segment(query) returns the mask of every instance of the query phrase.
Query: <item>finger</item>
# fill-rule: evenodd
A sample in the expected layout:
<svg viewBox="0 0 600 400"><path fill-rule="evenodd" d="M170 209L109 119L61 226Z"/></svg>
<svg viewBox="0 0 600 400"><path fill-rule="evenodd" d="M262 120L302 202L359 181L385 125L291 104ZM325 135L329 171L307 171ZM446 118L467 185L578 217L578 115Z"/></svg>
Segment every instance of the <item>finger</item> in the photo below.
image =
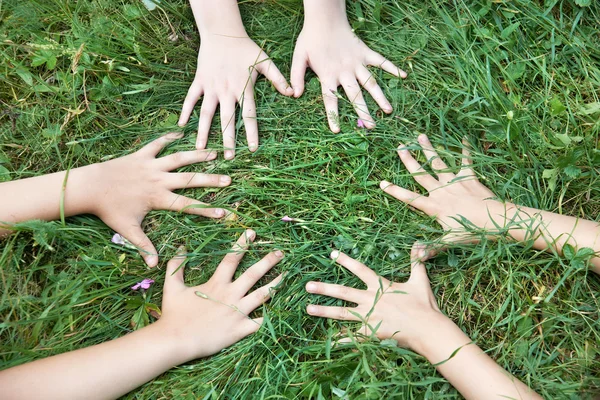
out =
<svg viewBox="0 0 600 400"><path fill-rule="evenodd" d="M351 102L358 116L363 122L367 129L372 129L375 127L375 123L368 110L368 108L363 96L361 89L356 80L353 78L341 82L345 92L348 98Z"/></svg>
<svg viewBox="0 0 600 400"><path fill-rule="evenodd" d="M268 57L267 55L263 53L265 59L256 65L256 70L267 78L275 87L281 94L286 96L290 96L294 94L294 92L283 75L272 61Z"/></svg>
<svg viewBox="0 0 600 400"><path fill-rule="evenodd" d="M241 235L233 246L232 251L225 256L217 268L213 277L223 282L229 283L233 277L238 265L248 248L250 243L255 239L256 233L252 230L248 229Z"/></svg>
<svg viewBox="0 0 600 400"><path fill-rule="evenodd" d="M155 248L140 226L140 224L133 220L122 225L120 229L115 229L130 242L135 245L148 267L153 268L158 264L158 256Z"/></svg>
<svg viewBox="0 0 600 400"><path fill-rule="evenodd" d="M340 133L340 127L338 111L338 100L336 92L337 90L337 83L332 83L322 82L322 95L329 125L331 131L335 133Z"/></svg>
<svg viewBox="0 0 600 400"><path fill-rule="evenodd" d="M455 178L455 175L449 171L448 167L445 163L440 157L437 152L433 147L429 139L426 135L422 134L418 138L419 144L420 142L422 150L433 170L437 175L439 180L442 184L446 184Z"/></svg>
<svg viewBox="0 0 600 400"><path fill-rule="evenodd" d="M470 152L470 145L467 138L463 138L462 142L463 146L462 153L462 165L461 169L457 175L459 177L476 176L472 168L472 160Z"/></svg>
<svg viewBox="0 0 600 400"><path fill-rule="evenodd" d="M169 190L202 187L225 187L231 185L231 178L226 175L210 174L196 173L192 172L190 173L168 173L167 186Z"/></svg>
<svg viewBox="0 0 600 400"><path fill-rule="evenodd" d="M183 132L172 132L158 138L141 148L138 152L147 156L151 157L155 157L159 154L161 150L174 141L183 137Z"/></svg>
<svg viewBox="0 0 600 400"><path fill-rule="evenodd" d="M176 256L170 260L167 264L165 282L165 291L167 291L171 288L175 289L185 287L184 280L184 266L183 264L186 259L185 254L186 254L186 250L184 246L181 246L178 250Z"/></svg>
<svg viewBox="0 0 600 400"><path fill-rule="evenodd" d="M203 93L202 87L198 80L194 80L188 91L183 104L182 109L178 123L179 126L182 127L188 122L195 105Z"/></svg>
<svg viewBox="0 0 600 400"><path fill-rule="evenodd" d="M341 285L318 282L311 282L306 283L306 291L313 294L317 294L352 302L357 304L362 302L366 296L365 291Z"/></svg>
<svg viewBox="0 0 600 400"><path fill-rule="evenodd" d="M196 142L196 149L203 149L207 146L209 132L216 109L218 102L217 98L211 95L205 95L201 106L199 122L198 127L198 134Z"/></svg>
<svg viewBox="0 0 600 400"><path fill-rule="evenodd" d="M262 325L263 321L262 317L258 318L252 319L245 319L240 325L240 336L238 340L240 340L258 331Z"/></svg>
<svg viewBox="0 0 600 400"><path fill-rule="evenodd" d="M270 253L245 271L234 283L234 285L240 288L243 293L247 292L269 271L278 263L283 259L284 255L282 251L278 250L277 251Z"/></svg>
<svg viewBox="0 0 600 400"><path fill-rule="evenodd" d="M319 317L328 318L339 320L350 321L359 321L363 319L355 315L356 311L354 308L341 307L333 306L320 306L311 304L307 306L307 313L310 315Z"/></svg>
<svg viewBox="0 0 600 400"><path fill-rule="evenodd" d="M157 203L155 209L165 210L179 212L184 212L189 214L202 216L210 218L216 218L216 219L224 217L226 213L224 209L211 207L210 204L205 203L177 194L170 192L166 192Z"/></svg>
<svg viewBox="0 0 600 400"><path fill-rule="evenodd" d="M367 65L371 66L375 66L380 68L389 73L397 77L405 78L407 77L407 73L396 66L380 54L373 51L367 56L366 61Z"/></svg>
<svg viewBox="0 0 600 400"><path fill-rule="evenodd" d="M220 108L221 124L223 136L223 145L225 149L224 155L225 159L230 160L234 158L235 154L235 140L236 134L235 127L236 123L235 118L235 103L231 98L226 100L222 100L220 104Z"/></svg>
<svg viewBox="0 0 600 400"><path fill-rule="evenodd" d="M244 314L249 314L253 311L258 307L263 304L270 299L275 292L275 288L280 284L283 278L283 275L280 275L267 284L254 291L243 298L240 302L239 308Z"/></svg>
<svg viewBox="0 0 600 400"><path fill-rule="evenodd" d="M380 87L377 83L374 77L366 67L361 66L357 72L357 78L361 85L368 91L371 96L377 103L382 110L388 114L392 112L392 107Z"/></svg>
<svg viewBox="0 0 600 400"><path fill-rule="evenodd" d="M304 80L306 71L307 63L306 56L303 51L295 51L293 57L291 71L291 82L293 89L294 93L294 97L298 98L301 96L304 90Z"/></svg>
<svg viewBox="0 0 600 400"><path fill-rule="evenodd" d="M217 156L217 152L210 150L193 150L191 151L185 151L172 154L158 159L159 161L160 168L166 171L170 171L192 164L214 160Z"/></svg>
<svg viewBox="0 0 600 400"><path fill-rule="evenodd" d="M412 247L411 252L411 274L409 278L408 282L415 282L419 284L424 284L429 285L430 283L427 272L424 262L428 254L427 247L423 244L419 242L415 242Z"/></svg>
<svg viewBox="0 0 600 400"><path fill-rule="evenodd" d="M416 181L424 188L428 191L430 191L438 187L439 187L439 182L423 169L423 168L413 157L408 150L404 145L400 144L397 151L400 158L406 168L411 174Z"/></svg>
<svg viewBox="0 0 600 400"><path fill-rule="evenodd" d="M256 111L256 105L254 95L254 90L252 85L249 82L244 92L239 101L240 106L242 110L242 115L246 132L248 147L251 152L256 151L258 147L258 129Z"/></svg>
<svg viewBox="0 0 600 400"><path fill-rule="evenodd" d="M386 181L380 181L380 187L383 191L397 199L407 204L420 210L425 212L426 207L429 203L428 197L413 192L398 186Z"/></svg>
<svg viewBox="0 0 600 400"><path fill-rule="evenodd" d="M331 258L354 274L360 279L369 287L377 285L381 278L372 270L365 265L341 252L335 250L331 252L330 257Z"/></svg>

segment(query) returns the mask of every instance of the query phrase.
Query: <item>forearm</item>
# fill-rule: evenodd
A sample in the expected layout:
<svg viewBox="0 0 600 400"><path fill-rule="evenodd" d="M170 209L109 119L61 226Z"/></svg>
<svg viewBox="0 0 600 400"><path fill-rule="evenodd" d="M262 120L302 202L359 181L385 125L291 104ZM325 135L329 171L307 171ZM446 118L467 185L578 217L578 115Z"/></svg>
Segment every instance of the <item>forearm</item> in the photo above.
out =
<svg viewBox="0 0 600 400"><path fill-rule="evenodd" d="M211 35L221 35L229 37L248 37L243 24L238 6L237 0L189 0L199 32L201 37L205 39Z"/></svg>
<svg viewBox="0 0 600 400"><path fill-rule="evenodd" d="M10 182L0 183L0 236L10 232L6 227L12 224L35 219L39 219L48 221L58 219L61 213L61 197L63 201L63 209L65 217L91 212L87 194L89 192L88 188L94 184L92 177L97 165L91 165L86 167L79 168L69 171L68 178L65 171Z"/></svg>
<svg viewBox="0 0 600 400"><path fill-rule="evenodd" d="M505 203L502 210L490 213L495 222L501 226L510 227L508 232L516 241L534 240L534 248L541 250L555 250L561 254L565 243L577 249L586 247L593 249L596 253L600 253L600 224L592 221L521 206L510 203ZM593 271L600 274L600 259L597 255L591 261ZM493 218L494 214L504 216L501 218Z"/></svg>
<svg viewBox="0 0 600 400"><path fill-rule="evenodd" d="M322 28L339 23L348 23L347 20L345 0L304 0L304 11L305 15L304 20L304 26L316 24Z"/></svg>
<svg viewBox="0 0 600 400"><path fill-rule="evenodd" d="M444 317L438 321L436 330L425 335L422 339L422 345L417 347L417 351L426 357L449 382L467 399L542 399L535 392L502 368L476 345L472 343L470 338L448 318Z"/></svg>
<svg viewBox="0 0 600 400"><path fill-rule="evenodd" d="M45 399L113 399L123 395L171 368L185 361L171 340L165 337L157 323L109 342L25 364L0 372L0 384L4 399L26 399L37 398L42 394Z"/></svg>

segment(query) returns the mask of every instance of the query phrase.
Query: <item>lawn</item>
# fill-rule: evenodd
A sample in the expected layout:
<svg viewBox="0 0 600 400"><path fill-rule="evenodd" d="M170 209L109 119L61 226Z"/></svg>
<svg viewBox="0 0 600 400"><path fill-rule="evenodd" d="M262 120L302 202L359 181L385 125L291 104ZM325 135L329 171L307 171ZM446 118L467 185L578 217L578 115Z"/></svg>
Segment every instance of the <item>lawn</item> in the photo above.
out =
<svg viewBox="0 0 600 400"><path fill-rule="evenodd" d="M289 272L279 292L259 312L267 317L265 326L256 334L214 356L175 368L136 390L124 398L202 398L453 399L461 397L425 359L408 350L373 341L339 348L331 344L341 329L352 325L309 317L304 310L310 300L332 305L336 300L309 296L303 289L308 280L321 280L359 286L359 280L327 258L334 247L353 255L389 279L404 280L409 275L409 249L415 240L434 241L443 234L435 221L384 194L377 185L382 178L421 191L395 155L398 142L414 144L418 133L426 133L451 165L459 163L461 137L469 136L478 177L500 197L521 204L600 221L600 4L594 0L458 0L450 1L348 0L348 16L358 36L410 74L405 81L372 69L394 108L393 115L373 114L378 126L372 131L359 130L351 104L340 100L341 134L329 132L317 77L309 71L305 94L297 100L280 96L263 77L256 86L261 146L255 154L248 152L241 122L238 126L238 156L232 161L219 160L183 169L231 174L234 183L228 189L189 189L183 193L236 211L236 218L218 222L184 214L152 211L144 227L161 254L160 269L148 270L136 251L111 243L112 232L96 217L82 216L56 222L21 223L18 232L0 243L0 369L120 337L145 320L145 310L130 306L143 299L128 288L146 276L157 281L144 301L160 305L165 263L182 243L190 250L190 261L186 281L197 284L208 278L233 241L246 228L257 230L258 238L242 265L247 266L275 247L288 255L264 281L283 271ZM180 108L194 75L199 39L188 3L183 0L163 0L160 7L150 12L137 0L4 0L0 5L0 180L13 180L85 165L130 153L165 132L175 130ZM501 365L548 399L594 398L600 394L600 278L572 261L503 239L475 244L456 246L428 263L429 275L441 308ZM249 0L240 3L247 30L288 77L296 38L303 24L301 0ZM164 153L193 149L198 108L181 139ZM216 117L208 147L219 149L222 142ZM285 214L302 222L281 222Z"/></svg>

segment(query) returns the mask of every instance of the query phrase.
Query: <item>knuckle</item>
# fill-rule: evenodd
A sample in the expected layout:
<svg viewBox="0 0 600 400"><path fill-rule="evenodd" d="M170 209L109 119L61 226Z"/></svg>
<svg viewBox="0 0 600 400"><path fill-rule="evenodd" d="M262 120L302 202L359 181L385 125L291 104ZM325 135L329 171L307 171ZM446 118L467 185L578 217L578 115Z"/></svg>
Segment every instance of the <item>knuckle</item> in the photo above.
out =
<svg viewBox="0 0 600 400"><path fill-rule="evenodd" d="M347 319L349 315L349 313L347 309L345 308L340 308L338 312L338 317L341 319Z"/></svg>

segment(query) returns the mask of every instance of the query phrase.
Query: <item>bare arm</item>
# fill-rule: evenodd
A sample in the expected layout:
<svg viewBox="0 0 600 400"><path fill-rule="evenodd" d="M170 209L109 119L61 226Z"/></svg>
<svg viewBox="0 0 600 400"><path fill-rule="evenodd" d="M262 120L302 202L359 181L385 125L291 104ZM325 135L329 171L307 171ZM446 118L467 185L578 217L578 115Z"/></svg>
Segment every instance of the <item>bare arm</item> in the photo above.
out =
<svg viewBox="0 0 600 400"><path fill-rule="evenodd" d="M596 256L591 259L591 270L600 274L600 225L596 222L522 206L498 200L494 193L480 183L471 167L471 159L466 143L463 152L463 164L461 170L454 175L435 151L426 135L420 135L418 141L437 178L427 173L402 144L398 148L399 157L416 181L428 191L428 196L418 194L385 181L381 181L381 188L390 195L436 218L441 225L450 232L445 238L449 241L471 241L472 237L465 234L463 226L456 220L464 217L478 228L488 230L493 237L495 231L506 229L508 234L517 241L534 240L535 249L550 251L554 250L561 254L566 243L577 249L585 247L590 248L596 252Z"/></svg>
<svg viewBox="0 0 600 400"><path fill-rule="evenodd" d="M172 190L195 187L224 187L231 183L230 176L195 173L173 173L169 171L194 163L213 160L218 155L214 152L197 150L177 153L161 158L155 158L165 146L181 136L178 134L168 134L154 141L132 154L116 159L71 170L57 173L10 182L0 183L0 236L10 233L10 225L16 223L34 219L51 220L59 218L61 210L60 204L62 196L65 217L85 213L94 214L136 246L147 264L153 268L158 262L157 251L141 228L141 223L148 212L158 209L180 211L212 218L219 218L225 216L225 211L172 192Z"/></svg>
<svg viewBox="0 0 600 400"><path fill-rule="evenodd" d="M309 282L306 286L307 292L329 296L357 304L357 307L340 307L309 305L306 310L311 315L342 320L363 322L358 331L363 337L375 336L380 339L396 339L399 345L409 348L427 358L448 381L467 399L542 399L536 393L501 367L484 352L455 324L439 310L429 282L425 266L420 260L425 254L424 250L415 246L411 257L413 261L410 279L404 283L396 283L379 276L372 270L363 264L338 251L332 252L331 257L338 263L359 277L368 288L363 290L319 282ZM349 338L341 342L350 342Z"/></svg>
<svg viewBox="0 0 600 400"><path fill-rule="evenodd" d="M244 253L255 237L255 232L248 230L239 239L208 282L194 287L185 287L183 273L184 256L173 258L168 264L164 290L161 319L155 323L118 339L87 348L43 359L5 370L0 372L0 384L3 399L17 400L38 398L42 392L45 399L113 399L121 396L175 366L188 361L214 354L258 330L262 323L262 318L251 319L248 315L270 298L271 291L282 279L281 275L269 283L253 292L246 294L254 284L284 257L279 251L271 253L252 266L234 282L233 276Z"/></svg>

